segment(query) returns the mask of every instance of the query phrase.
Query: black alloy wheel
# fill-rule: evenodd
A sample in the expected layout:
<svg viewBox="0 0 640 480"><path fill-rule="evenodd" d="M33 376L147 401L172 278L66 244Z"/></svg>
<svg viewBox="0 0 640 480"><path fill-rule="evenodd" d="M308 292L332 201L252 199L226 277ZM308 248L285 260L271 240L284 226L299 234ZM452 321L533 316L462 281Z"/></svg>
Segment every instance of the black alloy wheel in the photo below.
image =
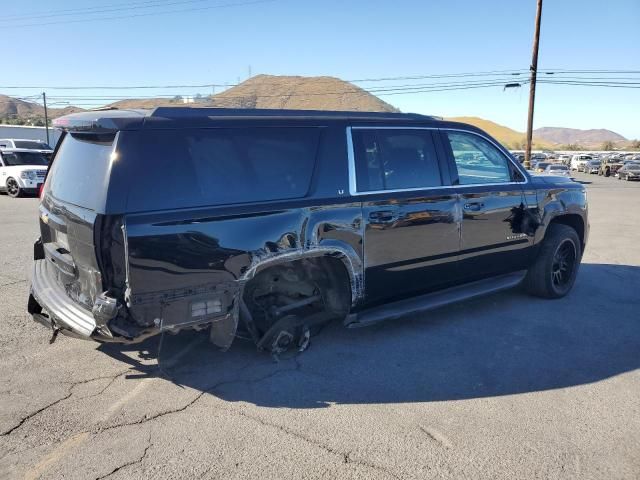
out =
<svg viewBox="0 0 640 480"><path fill-rule="evenodd" d="M6 184L6 189L7 193L10 197L15 198L19 197L21 195L21 191L20 187L15 179L11 177L7 179Z"/></svg>
<svg viewBox="0 0 640 480"><path fill-rule="evenodd" d="M564 297L572 288L577 276L581 258L581 243L577 233L572 227L562 224L551 224L548 228L534 264L529 268L523 284L527 292L538 297L555 299Z"/></svg>
<svg viewBox="0 0 640 480"><path fill-rule="evenodd" d="M552 283L558 291L564 291L571 282L573 278L576 265L577 254L575 245L571 239L565 239L557 248L554 255L551 271Z"/></svg>

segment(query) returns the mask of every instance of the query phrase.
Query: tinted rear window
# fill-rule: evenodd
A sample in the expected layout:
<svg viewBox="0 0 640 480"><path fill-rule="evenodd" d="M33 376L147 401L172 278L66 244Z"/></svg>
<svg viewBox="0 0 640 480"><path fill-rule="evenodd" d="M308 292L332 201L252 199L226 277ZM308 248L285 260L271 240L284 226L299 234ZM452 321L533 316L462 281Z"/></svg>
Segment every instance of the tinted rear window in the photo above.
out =
<svg viewBox="0 0 640 480"><path fill-rule="evenodd" d="M113 136L99 138L67 134L64 139L52 164L48 177L45 190L50 193L57 199L79 206L98 211L100 210L105 199L111 160Z"/></svg>
<svg viewBox="0 0 640 480"><path fill-rule="evenodd" d="M319 139L319 129L304 127L259 127L255 128L227 128L141 131L123 132L118 150L122 157L122 165L134 181L130 184L127 207L131 211L166 209L299 198L304 197L309 190Z"/></svg>
<svg viewBox="0 0 640 480"><path fill-rule="evenodd" d="M34 141L25 141L17 140L13 143L15 143L16 148L33 149L42 150L51 150L51 147L47 144L42 142Z"/></svg>

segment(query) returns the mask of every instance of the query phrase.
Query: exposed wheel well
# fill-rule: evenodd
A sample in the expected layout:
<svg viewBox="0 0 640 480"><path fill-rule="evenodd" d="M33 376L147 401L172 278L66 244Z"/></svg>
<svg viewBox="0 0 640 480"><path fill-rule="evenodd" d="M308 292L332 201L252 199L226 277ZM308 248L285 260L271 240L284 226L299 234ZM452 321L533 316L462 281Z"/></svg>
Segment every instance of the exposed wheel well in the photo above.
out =
<svg viewBox="0 0 640 480"><path fill-rule="evenodd" d="M269 321L269 310L287 303L292 304L308 298L320 296L320 300L304 306L308 313L314 310L323 310L338 318L342 318L348 314L351 304L351 290L350 277L344 263L338 258L326 255L322 256L304 258L275 264L258 271L252 279L248 281L243 290L243 299L260 330L264 331Z"/></svg>
<svg viewBox="0 0 640 480"><path fill-rule="evenodd" d="M584 239L584 222L581 216L577 214L565 214L553 218L550 224L562 224L570 227L574 229L578 235L580 240L581 246L582 251L584 251L585 244Z"/></svg>

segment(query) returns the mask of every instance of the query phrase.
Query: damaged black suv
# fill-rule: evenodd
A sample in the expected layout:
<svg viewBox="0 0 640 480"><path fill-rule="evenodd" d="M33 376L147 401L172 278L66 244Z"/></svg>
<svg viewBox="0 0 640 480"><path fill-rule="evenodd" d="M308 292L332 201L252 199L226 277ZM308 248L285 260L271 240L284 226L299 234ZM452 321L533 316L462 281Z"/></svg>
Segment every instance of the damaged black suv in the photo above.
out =
<svg viewBox="0 0 640 480"><path fill-rule="evenodd" d="M158 108L152 111L111 110L79 113L57 119L56 126L63 131L43 188L39 210L41 238L35 243L35 259L28 309L35 319L60 333L107 342L136 342L162 332L208 329L212 343L226 350L238 334L252 338L260 349L279 352L291 347L304 348L315 326L339 318L347 327L359 327L522 284L532 294L549 298L563 297L573 285L588 235L585 187L566 178L530 176L497 141L473 126L415 114L264 110Z"/></svg>

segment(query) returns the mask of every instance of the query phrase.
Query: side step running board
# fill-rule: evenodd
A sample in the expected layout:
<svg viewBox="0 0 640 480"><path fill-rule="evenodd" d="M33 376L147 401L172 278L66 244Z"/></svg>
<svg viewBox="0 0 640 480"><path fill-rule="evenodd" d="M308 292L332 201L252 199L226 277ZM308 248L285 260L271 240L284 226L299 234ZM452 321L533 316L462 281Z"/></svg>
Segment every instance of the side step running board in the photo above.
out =
<svg viewBox="0 0 640 480"><path fill-rule="evenodd" d="M412 314L437 308L461 301L497 292L515 287L525 278L526 270L474 282L427 294L386 304L359 312L348 315L344 323L349 328L356 328L368 326L386 320L395 319Z"/></svg>

